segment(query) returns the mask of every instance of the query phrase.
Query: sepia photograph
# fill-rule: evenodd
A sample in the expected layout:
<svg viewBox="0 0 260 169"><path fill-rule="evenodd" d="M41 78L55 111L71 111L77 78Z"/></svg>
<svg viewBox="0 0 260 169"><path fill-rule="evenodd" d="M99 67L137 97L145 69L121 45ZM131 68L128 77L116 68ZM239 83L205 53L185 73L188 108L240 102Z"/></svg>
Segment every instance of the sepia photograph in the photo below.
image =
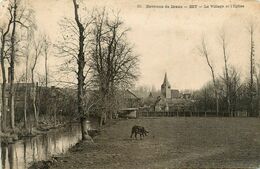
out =
<svg viewBox="0 0 260 169"><path fill-rule="evenodd" d="M105 0L0 0L0 164L0 169L171 169L197 169L260 169L260 0Z"/></svg>

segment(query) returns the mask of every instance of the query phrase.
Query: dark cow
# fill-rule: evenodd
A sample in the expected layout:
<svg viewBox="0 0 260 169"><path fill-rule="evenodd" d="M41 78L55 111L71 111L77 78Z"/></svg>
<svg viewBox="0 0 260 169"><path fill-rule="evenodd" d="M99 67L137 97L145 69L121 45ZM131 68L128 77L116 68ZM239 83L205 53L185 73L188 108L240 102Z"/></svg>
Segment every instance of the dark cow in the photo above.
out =
<svg viewBox="0 0 260 169"><path fill-rule="evenodd" d="M140 139L143 139L141 138L148 135L146 134L150 133L146 130L145 129L144 127L135 125L135 126L132 127L131 136L130 137L131 139L134 133L135 135L136 140L137 138L137 134L141 135L140 136Z"/></svg>

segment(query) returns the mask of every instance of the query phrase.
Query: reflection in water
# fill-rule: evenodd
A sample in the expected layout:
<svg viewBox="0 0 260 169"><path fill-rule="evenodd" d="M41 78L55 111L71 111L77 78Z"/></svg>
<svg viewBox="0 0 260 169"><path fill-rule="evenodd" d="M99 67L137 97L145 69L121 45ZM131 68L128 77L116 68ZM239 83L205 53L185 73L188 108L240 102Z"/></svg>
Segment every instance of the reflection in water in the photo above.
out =
<svg viewBox="0 0 260 169"><path fill-rule="evenodd" d="M1 161L0 165L0 169L27 169L32 162L43 160L47 160L49 158L53 155L55 155L66 152L69 148L77 143L81 138L80 125L76 124L71 124L73 125L68 126L61 130L53 131L43 135L32 138L25 139L17 142L15 144L11 144L7 145L1 144L0 155Z"/></svg>
<svg viewBox="0 0 260 169"><path fill-rule="evenodd" d="M2 168L5 169L6 153L6 148L1 148L1 158ZM1 143L1 147L4 147L3 143Z"/></svg>
<svg viewBox="0 0 260 169"><path fill-rule="evenodd" d="M24 154L23 152L24 159L23 157L24 163L24 168L27 168L27 164L26 155L27 150L26 152L27 148L25 147L27 147L26 142L23 142L23 145L24 149L23 150Z"/></svg>
<svg viewBox="0 0 260 169"><path fill-rule="evenodd" d="M14 151L14 145L13 144L9 144L8 147L8 159L10 167L9 165L9 167L10 169L14 169L14 153L15 149Z"/></svg>

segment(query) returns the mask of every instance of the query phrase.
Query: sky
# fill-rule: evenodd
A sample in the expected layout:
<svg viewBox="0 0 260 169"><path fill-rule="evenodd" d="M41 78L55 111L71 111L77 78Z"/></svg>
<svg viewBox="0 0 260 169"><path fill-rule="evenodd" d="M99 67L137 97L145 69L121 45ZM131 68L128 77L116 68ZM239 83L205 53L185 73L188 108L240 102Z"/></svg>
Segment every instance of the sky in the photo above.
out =
<svg viewBox="0 0 260 169"><path fill-rule="evenodd" d="M120 15L126 26L130 27L131 30L128 35L128 39L134 46L135 53L140 56L140 76L136 86L153 86L158 89L163 82L164 74L167 72L169 82L174 89L199 89L211 79L210 70L206 63L205 59L199 52L202 37L204 37L209 53L209 57L217 74L222 75L223 65L224 67L223 55L219 36L221 32L225 32L227 43L227 54L229 58L229 64L237 68L243 78L249 74L249 48L250 40L247 28L250 22L260 23L260 2L253 0L246 0L242 1L234 0L219 0L215 1L209 0L183 0L130 0L79 0L79 2L84 3L87 9L106 7L110 11L120 11ZM44 32L50 36L53 42L57 41L60 29L57 23L64 17L73 17L72 0L28 0L28 5L35 10L36 20L40 31ZM255 38L256 50L255 48L256 60L258 63L260 56L260 25L256 25ZM147 5L152 6L158 6L173 5L177 6L201 5L203 8L187 8L178 9L174 8L146 8ZM245 6L241 8L212 8L210 5L235 5ZM57 62L54 57L51 60L50 69L57 67ZM45 67L40 62L38 69ZM0 11L0 18L5 15ZM208 4L210 8L204 8Z"/></svg>

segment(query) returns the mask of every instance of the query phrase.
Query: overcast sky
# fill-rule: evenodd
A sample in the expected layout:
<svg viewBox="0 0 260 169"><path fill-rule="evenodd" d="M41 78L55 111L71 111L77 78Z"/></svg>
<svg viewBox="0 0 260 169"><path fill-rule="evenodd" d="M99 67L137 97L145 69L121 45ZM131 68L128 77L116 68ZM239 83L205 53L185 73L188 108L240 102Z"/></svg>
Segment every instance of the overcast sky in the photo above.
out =
<svg viewBox="0 0 260 169"><path fill-rule="evenodd" d="M142 0L82 0L90 11L94 7L100 8L105 6L110 10L120 11L120 14L126 25L130 27L131 31L128 35L130 42L134 44L136 53L140 56L140 64L141 76L137 83L139 85L154 86L159 89L164 77L164 73L167 72L169 81L174 89L197 89L203 86L207 81L211 80L210 72L205 60L198 51L201 41L202 36L204 36L209 50L209 56L214 65L217 73L220 74L223 68L223 57L219 37L220 32L225 31L228 45L227 49L230 63L236 67L244 77L249 73L248 69L249 65L249 35L247 29L248 22L252 21L260 23L260 3L253 0L249 1L216 1L208 0L198 1L192 0L188 1L174 0L169 1L165 0L148 1ZM65 16L72 16L72 0L28 0L31 7L35 10L36 18L40 31L45 32L51 36L53 41L55 41L59 32L58 22ZM193 5L191 4L206 5L229 5L231 4L244 5L244 8L233 8L185 9L165 9L146 8L146 5ZM258 25L255 35L256 46L256 56L258 61L260 57L260 25ZM51 66L55 68L56 64L53 58ZM143 8L137 8L138 3ZM4 14L0 12L0 17Z"/></svg>

